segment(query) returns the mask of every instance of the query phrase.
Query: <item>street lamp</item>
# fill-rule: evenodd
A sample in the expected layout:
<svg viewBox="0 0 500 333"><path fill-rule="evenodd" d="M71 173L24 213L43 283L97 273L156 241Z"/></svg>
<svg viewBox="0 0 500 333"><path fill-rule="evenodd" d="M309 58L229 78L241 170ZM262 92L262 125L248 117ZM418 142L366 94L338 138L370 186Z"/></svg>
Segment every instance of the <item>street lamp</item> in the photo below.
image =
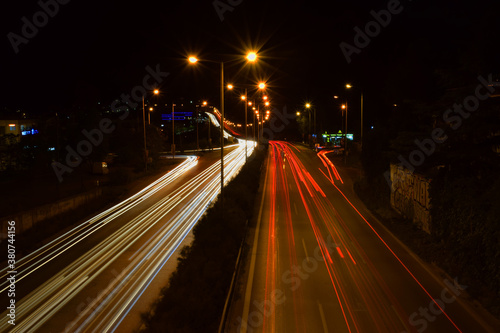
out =
<svg viewBox="0 0 500 333"><path fill-rule="evenodd" d="M172 159L176 158L175 157L175 124L174 120L175 114L175 106L177 105L172 102L172 111L171 115L172 119L172 144L171 148L172 152Z"/></svg>
<svg viewBox="0 0 500 333"><path fill-rule="evenodd" d="M246 100L247 100L247 88L245 88L245 94L243 95L241 95L241 100L244 102L245 106L245 164L247 161L247 143L248 139L247 128L247 108L248 104Z"/></svg>
<svg viewBox="0 0 500 333"><path fill-rule="evenodd" d="M360 104L361 121L360 122L360 138L361 148L363 144L363 103L364 105L363 91L361 91ZM346 89L350 89L354 87L350 84L347 84L345 85Z"/></svg>
<svg viewBox="0 0 500 333"><path fill-rule="evenodd" d="M253 113L253 141L256 142L257 142L256 140L256 136L255 129L256 125L255 112L256 108L254 107L252 107L252 111L255 111L251 113ZM252 104L252 102L249 102L248 105L251 106Z"/></svg>
<svg viewBox="0 0 500 333"><path fill-rule="evenodd" d="M253 101L248 101L248 87L255 88L254 85L245 85L245 90L244 95L240 96L241 100L245 101L245 139L246 141L248 136L247 129L248 125L247 120L247 107L253 105ZM262 82L260 82L257 86L259 90L265 89L266 85ZM231 84L228 84L228 89L232 89L235 87ZM247 154L247 148L245 143L245 157ZM254 135L254 142L255 140L255 128L253 129ZM264 96L264 99L267 99L267 96ZM265 102L268 103L265 105L269 105L269 102ZM246 162L247 160L247 156L245 160ZM253 109L255 110L255 106Z"/></svg>
<svg viewBox="0 0 500 333"><path fill-rule="evenodd" d="M348 104L346 100L346 103L341 105L342 110L345 110L345 124L344 141L344 155L345 163L347 163L347 122Z"/></svg>
<svg viewBox="0 0 500 333"><path fill-rule="evenodd" d="M223 204L224 174L224 115L224 61L217 62L217 61L204 60L204 61L211 62L220 63L220 97L221 119L220 123L221 129L220 128L221 154L221 195L222 213L223 211ZM257 54L253 51L247 52L246 59L250 62L255 62L257 58ZM199 61L197 57L193 56L189 56L188 60L191 64L195 64Z"/></svg>
<svg viewBox="0 0 500 333"><path fill-rule="evenodd" d="M152 110L153 112L153 107L151 107L149 108L148 117L148 122L149 126L151 123L150 118Z"/></svg>
<svg viewBox="0 0 500 333"><path fill-rule="evenodd" d="M255 62L257 58L257 56L256 52L252 51L248 53L246 57L248 61L253 62Z"/></svg>
<svg viewBox="0 0 500 333"><path fill-rule="evenodd" d="M306 111L308 111L308 141L309 147L311 144L311 116L309 110ZM310 104L308 103L307 102L305 106L308 110L310 108Z"/></svg>
<svg viewBox="0 0 500 333"><path fill-rule="evenodd" d="M144 150L145 168L145 172L147 172L148 157L146 132L145 113L145 95L148 93L146 92L142 95L143 115L143 121L144 141ZM153 92L153 94L157 95L159 94L159 90L157 89L156 88Z"/></svg>
<svg viewBox="0 0 500 333"><path fill-rule="evenodd" d="M209 150L212 150L212 141L210 132L211 124L210 117L207 117L208 131L208 140ZM203 101L202 106L205 107L209 104L208 103L207 101Z"/></svg>
<svg viewBox="0 0 500 333"><path fill-rule="evenodd" d="M309 115L308 130L310 136L312 137L311 132L311 109L311 104L306 102L305 107L307 110ZM316 110L314 107L314 134L316 134ZM311 139L309 139L309 144L311 143Z"/></svg>
<svg viewBox="0 0 500 333"><path fill-rule="evenodd" d="M245 112L245 164L247 161L247 139L248 141L247 132L247 107L248 103L246 102L247 98L247 88L245 88L245 92L243 96L242 94L240 97L243 102L244 100ZM232 89L235 87L231 84L228 84L228 89ZM249 55L248 54L247 59L251 56ZM254 57L250 57L254 59L256 58Z"/></svg>

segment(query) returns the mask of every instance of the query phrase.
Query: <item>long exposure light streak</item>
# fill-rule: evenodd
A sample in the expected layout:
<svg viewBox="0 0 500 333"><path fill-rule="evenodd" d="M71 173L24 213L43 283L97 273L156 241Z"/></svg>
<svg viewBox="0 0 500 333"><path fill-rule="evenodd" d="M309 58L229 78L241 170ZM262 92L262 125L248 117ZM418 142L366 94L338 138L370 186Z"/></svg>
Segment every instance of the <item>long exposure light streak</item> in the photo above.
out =
<svg viewBox="0 0 500 333"><path fill-rule="evenodd" d="M115 262L126 262L119 268L120 273L117 277L110 279L95 299L70 318L64 318L70 322L63 328L69 332L100 331L114 331L129 312L154 278L183 241L220 191L220 161L216 162L164 196L158 199L154 196L170 189L167 187L182 174L197 164L197 158L189 155L184 162L139 192L90 219L82 223L18 262L18 280L33 278L29 276L45 265L68 251L108 223L123 223L118 229L76 260L55 274L28 295L16 303L16 325L12 327L4 321L0 327L0 331L27 332L46 329L45 325L60 311L78 301L100 276L106 276ZM245 153L244 144L248 145L248 154L252 153L254 145L240 139L239 144L224 157L224 167L226 171L225 184L237 174L245 162ZM133 208L146 207L137 214ZM3 270L1 274L5 282L7 271ZM3 281L1 285L4 292L7 287ZM133 254L129 253L131 248L136 249Z"/></svg>
<svg viewBox="0 0 500 333"><path fill-rule="evenodd" d="M274 141L270 143L274 155L281 155L285 156L301 200L319 247L324 258L324 262L337 298L345 323L346 330L359 332L368 329L361 324L371 320L374 331L390 331L413 330L400 318L408 318L408 315L382 277L375 264L373 264L350 230L352 226L344 220L346 212L340 214L310 173L297 156L292 148L298 151L297 147L285 142ZM329 181L353 210L350 214L358 215L361 219L375 234L382 244L418 285L421 290L433 301L436 306L446 317L456 330L461 331L450 317L443 310L421 283L372 226L335 183L344 184L336 167L326 155L329 151L322 151L317 154L324 167L329 171L327 175L320 167L319 170ZM326 235L330 235L337 245L335 251L338 255L332 256L327 250L324 239ZM269 172L281 172L286 168L271 167ZM272 163L278 166L285 162L274 158ZM363 312L359 312L360 307L370 315L364 317ZM274 275L268 275L265 279L272 279ZM340 264L346 269L339 270ZM269 227L275 228L273 222ZM364 264L358 266L357 261Z"/></svg>

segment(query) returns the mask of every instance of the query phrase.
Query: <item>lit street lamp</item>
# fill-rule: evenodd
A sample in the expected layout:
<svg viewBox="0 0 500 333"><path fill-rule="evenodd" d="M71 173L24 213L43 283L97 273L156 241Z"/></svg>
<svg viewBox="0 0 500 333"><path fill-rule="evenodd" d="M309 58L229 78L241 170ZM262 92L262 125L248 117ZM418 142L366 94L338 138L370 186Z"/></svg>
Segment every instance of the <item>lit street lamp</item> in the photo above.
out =
<svg viewBox="0 0 500 333"><path fill-rule="evenodd" d="M149 126L151 123L151 119L150 121L151 115L152 110L153 112L153 107L151 107L149 108L148 117L148 122Z"/></svg>
<svg viewBox="0 0 500 333"><path fill-rule="evenodd" d="M210 131L211 126L210 117L207 117L208 133L208 141L209 149L212 150L212 141ZM209 104L208 103L207 101L203 101L202 106L205 107Z"/></svg>
<svg viewBox="0 0 500 333"><path fill-rule="evenodd" d="M309 144L311 144L311 137L312 137L311 130L311 105L310 103L306 103L305 106L306 110L307 110L309 115L308 130L310 136L311 136L309 139ZM314 107L314 133L312 134L316 135L316 110ZM314 140L316 141L316 137Z"/></svg>
<svg viewBox="0 0 500 333"><path fill-rule="evenodd" d="M360 122L360 138L361 148L363 144L363 106L364 100L363 95L363 91L361 91L360 104L361 121ZM350 89L354 87L350 84L347 84L345 85L346 89Z"/></svg>
<svg viewBox="0 0 500 333"><path fill-rule="evenodd" d="M224 178L224 118L224 61L217 62L215 61L205 60L203 61L211 62L220 63L220 109L221 114L220 125L220 134L221 156L221 195L222 213L223 211L223 200ZM255 62L257 58L257 54L252 51L247 54L246 59L250 62ZM189 56L188 60L192 65L198 62L197 57L193 56Z"/></svg>
<svg viewBox="0 0 500 333"><path fill-rule="evenodd" d="M245 87L245 90L244 95L240 95L241 100L245 102L245 140L248 140L247 127L248 127L247 120L247 107L252 105L252 103L250 100L247 104L248 96L248 89L249 88ZM265 83L260 82L258 86L259 89L264 89L265 87ZM245 163L247 160L247 143L245 143ZM231 84L227 84L228 89L232 90L235 87ZM254 142L255 140L255 134L254 136ZM270 103L266 102L268 103L267 105Z"/></svg>
<svg viewBox="0 0 500 333"><path fill-rule="evenodd" d="M146 132L145 113L145 96L147 93L146 91L146 93L142 95L143 113L143 121L144 141L144 150L145 168L145 172L147 172L148 156ZM158 95L160 90L156 89L152 92L156 95Z"/></svg>
<svg viewBox="0 0 500 333"><path fill-rule="evenodd" d="M245 94L241 96L241 98L245 105L245 164L247 161L247 143L248 139L247 128L247 105L248 107L247 98L247 88L245 88ZM253 59L253 56L252 57Z"/></svg>
<svg viewBox="0 0 500 333"><path fill-rule="evenodd" d="M345 110L345 123L344 142L344 155L345 163L347 163L347 125L348 106L347 100L346 103L341 106L342 109Z"/></svg>

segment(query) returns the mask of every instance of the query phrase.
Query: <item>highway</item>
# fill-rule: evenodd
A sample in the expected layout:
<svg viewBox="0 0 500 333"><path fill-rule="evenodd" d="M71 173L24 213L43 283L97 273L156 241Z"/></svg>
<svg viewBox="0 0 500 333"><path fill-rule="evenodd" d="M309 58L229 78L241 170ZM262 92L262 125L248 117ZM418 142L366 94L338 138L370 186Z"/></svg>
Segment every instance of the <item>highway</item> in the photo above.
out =
<svg viewBox="0 0 500 333"><path fill-rule="evenodd" d="M270 144L262 197L256 223L251 232L249 259L244 267L239 289L235 292L242 296L233 302L226 326L226 332L462 332L499 332L498 323L473 306L466 296L467 287L454 278L446 276L434 267L423 262L410 251L373 217L354 193L351 180L341 167L334 164L324 152L318 154L304 146L271 140Z"/></svg>
<svg viewBox="0 0 500 333"><path fill-rule="evenodd" d="M152 283L167 284L168 278L162 270L167 263L175 266L175 261L172 257L189 234L196 223L220 191L220 152L214 151L199 159L193 156L186 156L180 165L134 195L74 227L36 251L18 260L15 269L15 298L6 296L9 286L6 278L13 273L6 269L1 270L0 298L3 304L9 304L10 299L15 299L15 326L8 323L7 311L3 311L0 332L129 332L138 328L138 314L135 321L130 321L128 315L141 299ZM226 147L224 156L225 184L237 174L245 160L244 144L248 144L248 154L252 154L253 144L240 140L238 144ZM159 295L155 293L153 300Z"/></svg>

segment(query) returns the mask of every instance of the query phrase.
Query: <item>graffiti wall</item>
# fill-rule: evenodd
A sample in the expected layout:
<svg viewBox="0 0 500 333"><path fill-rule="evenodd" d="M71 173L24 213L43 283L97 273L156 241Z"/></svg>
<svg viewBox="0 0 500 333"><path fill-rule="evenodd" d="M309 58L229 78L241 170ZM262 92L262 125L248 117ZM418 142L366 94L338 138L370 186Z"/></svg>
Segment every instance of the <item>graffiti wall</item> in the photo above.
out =
<svg viewBox="0 0 500 333"><path fill-rule="evenodd" d="M400 165L391 164L391 170L390 177L392 185L391 198L391 204L394 209L407 218L411 219L423 230L430 234L431 219L430 212L430 200L429 193L430 179L424 177L420 175L412 173Z"/></svg>

